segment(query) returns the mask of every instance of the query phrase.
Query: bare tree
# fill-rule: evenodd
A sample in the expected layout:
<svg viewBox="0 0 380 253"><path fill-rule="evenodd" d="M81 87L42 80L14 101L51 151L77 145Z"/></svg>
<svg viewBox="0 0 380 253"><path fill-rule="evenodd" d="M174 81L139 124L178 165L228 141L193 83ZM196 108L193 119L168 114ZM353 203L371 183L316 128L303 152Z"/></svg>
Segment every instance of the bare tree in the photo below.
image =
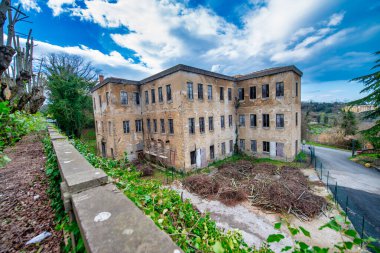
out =
<svg viewBox="0 0 380 253"><path fill-rule="evenodd" d="M29 17L20 10L20 5L16 8L12 7L10 0L2 0L0 6L0 26L1 30L0 41L0 70L1 80L0 101L9 101L12 111L27 109L32 113L36 113L42 105L45 99L43 91L46 80L43 76L41 70L43 62L41 59L38 69L37 74L33 74L33 57L34 41L32 35L32 30L30 30L27 36L26 42L24 48L20 42L20 36L16 35L15 28L16 22L25 21ZM8 24L7 31L8 31L6 43L4 45L4 25L7 18Z"/></svg>

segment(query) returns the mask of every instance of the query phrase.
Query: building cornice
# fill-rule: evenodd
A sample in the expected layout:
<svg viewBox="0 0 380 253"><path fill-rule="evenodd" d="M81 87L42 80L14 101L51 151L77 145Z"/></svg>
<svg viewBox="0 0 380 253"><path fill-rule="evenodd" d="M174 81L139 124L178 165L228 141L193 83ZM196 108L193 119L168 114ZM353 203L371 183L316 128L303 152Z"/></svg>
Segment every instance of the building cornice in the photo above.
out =
<svg viewBox="0 0 380 253"><path fill-rule="evenodd" d="M287 72L292 71L302 77L303 73L296 66L292 65L288 66L278 67L253 72L249 74L237 77L229 76L189 66L181 64L177 65L163 71L141 80L142 81L136 81L119 78L110 77L105 79L91 89L91 93L109 83L119 84L142 85L169 75L179 71L183 71L217 78L236 82L266 76Z"/></svg>

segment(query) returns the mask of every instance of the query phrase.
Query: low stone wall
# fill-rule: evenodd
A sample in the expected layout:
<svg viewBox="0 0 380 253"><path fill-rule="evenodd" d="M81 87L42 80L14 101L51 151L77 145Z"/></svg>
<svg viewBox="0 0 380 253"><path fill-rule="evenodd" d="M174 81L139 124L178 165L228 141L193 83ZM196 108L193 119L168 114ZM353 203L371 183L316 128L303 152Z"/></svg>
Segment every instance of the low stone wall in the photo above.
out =
<svg viewBox="0 0 380 253"><path fill-rule="evenodd" d="M111 183L108 182L108 177L102 170L94 168L70 143L67 138L61 135L51 127L48 127L49 134L52 142L57 159L62 179L61 188L65 209L70 215L71 218L76 220L79 226L87 251L91 253L96 252L108 253L109 252L116 252L120 253L125 252L138 253L143 252L168 253L178 253L183 252L178 246L174 244L170 237L156 226L153 221L146 216L141 210Z"/></svg>

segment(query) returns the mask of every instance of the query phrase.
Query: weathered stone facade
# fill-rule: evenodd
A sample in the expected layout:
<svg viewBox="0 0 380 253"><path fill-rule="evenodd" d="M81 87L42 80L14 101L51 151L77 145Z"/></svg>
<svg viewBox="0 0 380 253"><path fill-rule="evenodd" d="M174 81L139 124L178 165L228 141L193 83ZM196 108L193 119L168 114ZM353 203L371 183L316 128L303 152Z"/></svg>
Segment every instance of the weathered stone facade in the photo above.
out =
<svg viewBox="0 0 380 253"><path fill-rule="evenodd" d="M186 170L203 167L214 160L221 159L232 154L235 142L245 153L282 159L294 159L300 147L301 87L302 72L293 66L274 68L237 77L227 76L183 65L178 65L169 69L140 81L111 78L103 79L92 91L96 127L97 151L105 156L121 158L125 151L130 159L135 159L139 153L166 165Z"/></svg>

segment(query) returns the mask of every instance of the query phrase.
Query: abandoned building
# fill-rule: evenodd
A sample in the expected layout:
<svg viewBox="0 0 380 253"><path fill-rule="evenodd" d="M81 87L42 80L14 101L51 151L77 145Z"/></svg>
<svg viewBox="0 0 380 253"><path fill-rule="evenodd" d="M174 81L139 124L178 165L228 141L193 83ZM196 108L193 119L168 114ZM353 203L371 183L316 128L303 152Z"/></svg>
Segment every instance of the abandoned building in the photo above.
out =
<svg viewBox="0 0 380 253"><path fill-rule="evenodd" d="M101 75L98 83L92 90L98 152L104 156L122 158L125 152L131 161L141 155L169 166L187 170L204 167L213 161L232 155L235 144L241 151L251 155L271 157L277 159L294 159L300 147L301 129L300 119L301 115L301 80L302 72L294 66L278 67L238 76L228 76L184 65L177 65L140 81L134 81L110 77L105 79Z"/></svg>

